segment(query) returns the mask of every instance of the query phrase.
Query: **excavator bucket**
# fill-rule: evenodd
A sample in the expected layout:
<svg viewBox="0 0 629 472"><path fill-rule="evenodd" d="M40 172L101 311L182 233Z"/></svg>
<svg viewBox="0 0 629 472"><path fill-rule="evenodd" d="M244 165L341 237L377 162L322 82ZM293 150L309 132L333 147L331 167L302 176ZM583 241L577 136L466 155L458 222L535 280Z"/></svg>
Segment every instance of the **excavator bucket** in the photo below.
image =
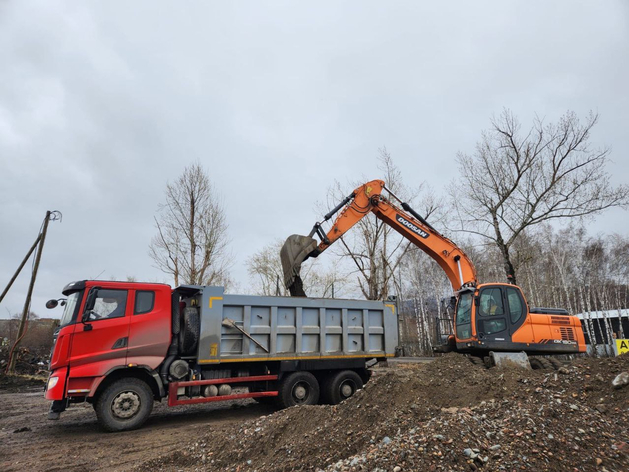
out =
<svg viewBox="0 0 629 472"><path fill-rule="evenodd" d="M520 352L498 352L490 351L489 356L491 365L498 367L518 367L528 369L532 369L527 355L524 351Z"/></svg>
<svg viewBox="0 0 629 472"><path fill-rule="evenodd" d="M315 250L318 245L316 240L308 236L296 235L291 235L286 241L280 251L280 256L284 277L285 286L289 289L291 296L300 296L305 297L302 280L300 276L301 265L311 252Z"/></svg>

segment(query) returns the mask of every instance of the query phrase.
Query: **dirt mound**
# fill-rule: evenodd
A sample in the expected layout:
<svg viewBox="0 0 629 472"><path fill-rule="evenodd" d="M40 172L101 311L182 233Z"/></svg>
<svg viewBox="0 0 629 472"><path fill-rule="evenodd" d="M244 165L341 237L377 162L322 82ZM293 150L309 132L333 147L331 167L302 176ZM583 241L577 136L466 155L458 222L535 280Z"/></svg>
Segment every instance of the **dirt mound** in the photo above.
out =
<svg viewBox="0 0 629 472"><path fill-rule="evenodd" d="M615 359L581 360L558 371L527 371L519 369L486 369L473 365L461 355L448 355L426 366L380 372L356 395L337 406L294 407L241 425L238 429L216 430L197 438L176 452L143 464L139 470L192 470L287 471L310 470L385 471L428 470L597 470L620 471L629 469L628 421L629 387L614 389L610 383L617 373L629 370L629 356Z"/></svg>

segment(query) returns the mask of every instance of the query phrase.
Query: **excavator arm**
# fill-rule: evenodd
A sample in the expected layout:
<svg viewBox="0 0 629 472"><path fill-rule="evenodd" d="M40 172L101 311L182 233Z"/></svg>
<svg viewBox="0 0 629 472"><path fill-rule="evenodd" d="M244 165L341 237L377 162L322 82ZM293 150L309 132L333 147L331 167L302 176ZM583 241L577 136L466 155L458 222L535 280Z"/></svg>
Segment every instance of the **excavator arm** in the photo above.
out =
<svg viewBox="0 0 629 472"><path fill-rule="evenodd" d="M383 221L435 260L445 272L454 290L458 291L476 285L477 281L475 268L465 253L455 244L436 230L407 204L400 201L393 193L386 189L384 181L374 180L357 188L335 208L325 215L322 221L316 223L308 236L293 235L288 238L281 250L280 254L284 275L284 281L292 296L306 296L300 275L301 264L309 257L317 257L369 213L374 213L376 217ZM321 224L332 218L341 209L330 230L325 233ZM401 209L382 194L385 190L401 204ZM319 243L312 237L316 234L320 238Z"/></svg>

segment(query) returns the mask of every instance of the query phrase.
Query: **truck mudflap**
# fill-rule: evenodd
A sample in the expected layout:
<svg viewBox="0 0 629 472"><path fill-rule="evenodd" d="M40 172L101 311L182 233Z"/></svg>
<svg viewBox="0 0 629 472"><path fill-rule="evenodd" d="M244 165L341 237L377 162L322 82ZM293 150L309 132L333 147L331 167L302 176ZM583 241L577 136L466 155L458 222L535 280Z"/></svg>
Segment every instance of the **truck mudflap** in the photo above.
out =
<svg viewBox="0 0 629 472"><path fill-rule="evenodd" d="M278 375L263 375L259 376L228 378L224 378L204 380L197 380L169 383L168 396L168 407L183 405L239 399L249 398L278 397L278 391L264 391L224 395L206 396L202 396L180 400L178 397L179 388L184 389L187 387L200 387L204 386L243 383L275 381L278 379Z"/></svg>
<svg viewBox="0 0 629 472"><path fill-rule="evenodd" d="M48 400L65 400L65 389L68 371L68 367L62 367L52 371L46 384L45 391L45 398Z"/></svg>
<svg viewBox="0 0 629 472"><path fill-rule="evenodd" d="M317 241L311 237L299 235L291 235L286 240L280 251L280 256L284 277L285 286L289 289L291 296L300 296L305 297L306 295L303 289L303 284L300 275L301 265L318 246Z"/></svg>

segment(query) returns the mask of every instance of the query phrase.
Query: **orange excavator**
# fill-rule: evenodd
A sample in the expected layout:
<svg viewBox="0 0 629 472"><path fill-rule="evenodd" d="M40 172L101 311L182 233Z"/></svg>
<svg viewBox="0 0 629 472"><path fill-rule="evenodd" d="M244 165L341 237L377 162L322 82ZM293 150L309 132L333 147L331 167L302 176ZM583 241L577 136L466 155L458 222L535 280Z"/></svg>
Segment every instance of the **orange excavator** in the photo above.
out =
<svg viewBox="0 0 629 472"><path fill-rule="evenodd" d="M288 238L280 253L284 274L284 281L292 296L306 296L300 276L301 265L306 259L317 257L368 214L372 213L434 259L447 275L455 294L454 332L443 337L442 343L434 348L438 352L455 351L468 354L472 361L490 366L514 363L535 368L557 368L560 364L553 355L585 352L586 348L580 320L563 309L549 308L530 308L520 288L510 283L490 283L478 284L476 271L472 262L460 247L440 233L407 204L403 202L390 191L382 180L374 180L357 188L337 206L316 223L308 236L293 235ZM321 225L341 211L329 231L325 232ZM321 242L313 238L316 234ZM386 190L388 198L383 195Z"/></svg>

